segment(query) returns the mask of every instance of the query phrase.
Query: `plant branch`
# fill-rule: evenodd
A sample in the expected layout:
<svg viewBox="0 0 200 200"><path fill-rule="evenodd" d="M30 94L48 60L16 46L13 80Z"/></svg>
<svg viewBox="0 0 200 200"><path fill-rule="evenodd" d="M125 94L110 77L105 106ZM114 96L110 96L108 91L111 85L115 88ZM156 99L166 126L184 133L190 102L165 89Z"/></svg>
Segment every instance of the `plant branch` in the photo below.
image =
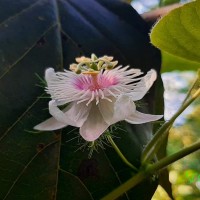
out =
<svg viewBox="0 0 200 200"><path fill-rule="evenodd" d="M200 149L200 141L174 154L167 157L168 158L163 158L163 159L154 164L148 165L144 171L141 171L133 177L124 183L120 186L104 197L100 200L108 200L112 199L112 200L116 199L124 193L125 193L132 188L150 176L159 170L163 169L164 168L178 160Z"/></svg>
<svg viewBox="0 0 200 200"><path fill-rule="evenodd" d="M123 194L141 182L146 178L147 178L147 174L143 171L140 172L130 179L117 188L107 195L100 200L114 200L116 199Z"/></svg>
<svg viewBox="0 0 200 200"><path fill-rule="evenodd" d="M144 163L152 159L154 155L160 147L161 142L159 142L163 137L169 130L174 122L181 113L200 95L200 87L192 96L189 100L184 103L181 107L168 122L165 123L155 134L153 138L146 147L142 155L142 163Z"/></svg>
<svg viewBox="0 0 200 200"><path fill-rule="evenodd" d="M182 103L183 104L185 104L189 98L192 93L192 92L196 87L200 87L200 68L198 71L198 78L195 80L187 94L187 95Z"/></svg>
<svg viewBox="0 0 200 200"><path fill-rule="evenodd" d="M108 140L117 153L126 165L127 165L135 171L138 172L138 169L129 162L125 157L117 146L114 141L110 135L108 135L106 136Z"/></svg>
<svg viewBox="0 0 200 200"><path fill-rule="evenodd" d="M197 142L191 145L190 146L183 149L178 152L171 155L160 160L156 163L152 165L150 165L147 169L147 171L153 171L153 172L164 168L178 160L196 151L200 149L200 141Z"/></svg>

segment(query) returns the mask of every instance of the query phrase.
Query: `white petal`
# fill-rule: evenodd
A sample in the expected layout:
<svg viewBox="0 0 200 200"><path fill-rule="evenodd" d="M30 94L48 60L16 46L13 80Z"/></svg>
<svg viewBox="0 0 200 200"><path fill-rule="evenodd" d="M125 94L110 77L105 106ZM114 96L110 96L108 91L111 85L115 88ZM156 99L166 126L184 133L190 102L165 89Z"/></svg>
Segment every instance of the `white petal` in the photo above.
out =
<svg viewBox="0 0 200 200"><path fill-rule="evenodd" d="M58 108L55 100L51 100L49 103L49 113L58 121L64 124L69 124L67 118L66 120L66 115Z"/></svg>
<svg viewBox="0 0 200 200"><path fill-rule="evenodd" d="M52 116L58 121L62 123L67 124L73 126L80 127L84 123L87 118L88 117L91 106L87 106L83 103L78 104L75 102L74 102L70 104L62 111L58 108L55 100L53 100L49 102L49 111Z"/></svg>
<svg viewBox="0 0 200 200"><path fill-rule="evenodd" d="M109 126L104 120L99 110L98 106L97 106L93 103L92 102L92 107L89 115L87 119L83 125L80 129L80 135L87 141L93 141L97 139Z"/></svg>
<svg viewBox="0 0 200 200"><path fill-rule="evenodd" d="M110 125L116 123L116 122L124 120L133 113L135 112L136 108L135 104L134 103L128 95L121 95L116 99L112 97L112 102L109 102L105 100L101 100L99 103L99 109L106 123Z"/></svg>
<svg viewBox="0 0 200 200"><path fill-rule="evenodd" d="M67 119L70 119L70 123L69 124L73 126L80 127L81 127L88 117L91 107L91 105L90 103L87 107L85 103L81 103L77 104L77 102L72 102L70 105L69 109L65 112L65 115Z"/></svg>
<svg viewBox="0 0 200 200"><path fill-rule="evenodd" d="M46 131L51 131L63 128L64 127L68 125L63 123L62 123L58 121L54 118L52 118L54 117L50 118L39 124L34 127L35 130Z"/></svg>
<svg viewBox="0 0 200 200"><path fill-rule="evenodd" d="M99 109L106 123L110 125L113 123L114 107L114 103L115 105L116 98L112 97L111 98L112 102L109 101L104 99L100 100L98 105L99 107Z"/></svg>
<svg viewBox="0 0 200 200"><path fill-rule="evenodd" d="M131 114L135 112L136 108L135 104L134 103L130 98L129 96L125 95L120 95L117 100L114 107L114 112L113 119L112 123L116 123L116 122L124 120L130 116Z"/></svg>
<svg viewBox="0 0 200 200"><path fill-rule="evenodd" d="M45 80L47 81L47 85L55 75L55 72L53 68L48 68L47 70L46 68L45 75Z"/></svg>
<svg viewBox="0 0 200 200"><path fill-rule="evenodd" d="M49 86L50 84L51 86L51 82L56 80L57 83L59 81L55 79L57 79L56 76L55 70L52 68L48 68L47 70L46 68L45 75L45 79L47 83L47 90L46 90L48 94L50 94L53 99L54 95L54 91L48 88ZM61 103L60 105L62 105Z"/></svg>
<svg viewBox="0 0 200 200"><path fill-rule="evenodd" d="M145 123L158 120L159 119L163 117L163 115L155 115L147 114L136 111L135 112L131 114L127 119L126 117L126 121L132 124L138 124Z"/></svg>
<svg viewBox="0 0 200 200"><path fill-rule="evenodd" d="M45 72L45 78L47 83L46 92L51 95L51 98L55 100L57 105L63 105L70 102L75 101L80 99L79 97L83 95L83 91L78 90L75 88L74 87L73 82L77 77L78 76L77 74L70 71L66 70L63 72L55 72L53 68L48 68Z"/></svg>
<svg viewBox="0 0 200 200"><path fill-rule="evenodd" d="M156 79L157 78L157 74L155 70L151 69L145 76L141 78L141 80L137 83L137 87L130 93L129 94L134 102L135 101L142 99L147 92L150 88Z"/></svg>

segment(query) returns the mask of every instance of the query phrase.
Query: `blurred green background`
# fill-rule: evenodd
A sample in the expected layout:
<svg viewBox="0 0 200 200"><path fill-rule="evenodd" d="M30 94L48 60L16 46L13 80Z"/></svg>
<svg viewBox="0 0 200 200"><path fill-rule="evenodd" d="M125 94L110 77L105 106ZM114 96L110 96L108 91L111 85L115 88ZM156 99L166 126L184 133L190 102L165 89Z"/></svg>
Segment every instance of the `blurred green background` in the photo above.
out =
<svg viewBox="0 0 200 200"><path fill-rule="evenodd" d="M165 102L165 120L168 120L179 107L196 76L196 72L198 68L200 68L199 64L185 60L181 58L176 57L162 51L162 77L164 84L165 92L164 96ZM178 161L169 167L169 171L170 181L172 184L173 193L175 200L200 200L200 152L196 152ZM169 155L174 153L183 148L195 142L199 139L200 135L200 100L198 100L183 113L176 121L173 127L170 131L167 152ZM128 2L141 14L156 9L163 6L169 5L175 3L183 3L190 2L187 0L183 1L177 0L135 0ZM170 200L170 199L162 188L159 186L157 190L152 199L153 200Z"/></svg>

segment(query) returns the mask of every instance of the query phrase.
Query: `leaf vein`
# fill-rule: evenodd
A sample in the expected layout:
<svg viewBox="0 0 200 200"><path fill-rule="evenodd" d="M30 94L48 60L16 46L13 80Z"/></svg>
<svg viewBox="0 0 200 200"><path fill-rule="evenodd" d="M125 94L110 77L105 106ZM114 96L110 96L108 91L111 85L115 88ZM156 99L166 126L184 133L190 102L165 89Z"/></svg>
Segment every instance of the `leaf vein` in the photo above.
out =
<svg viewBox="0 0 200 200"><path fill-rule="evenodd" d="M108 36L101 30L103 30L102 28L98 29L94 24L88 16L87 18L87 13L84 13L84 12L79 9L81 8L79 8L70 1L60 0L61 1L66 4L69 3L76 11L77 9L78 14L79 12L83 18L97 31L103 36L104 36L107 41ZM127 61L126 57L122 52L118 46L117 46L115 42L113 42L110 38L109 42L111 42L111 43L116 50L118 51L125 61Z"/></svg>
<svg viewBox="0 0 200 200"><path fill-rule="evenodd" d="M22 113L17 119L5 132L6 133L2 133L4 134L0 137L0 141L3 140L3 139L12 129L17 123L21 121L21 120L29 111L30 110L31 110L36 103L41 99L39 98L45 94L43 92L43 94L36 98L36 100Z"/></svg>
<svg viewBox="0 0 200 200"><path fill-rule="evenodd" d="M4 197L3 200L5 200L8 196L14 187L21 177L28 167L37 156L49 147L54 144L58 142L60 140L58 139L55 140L45 146L44 147L44 148L37 152L24 167L17 177L16 178L12 185L11 186L7 193Z"/></svg>
<svg viewBox="0 0 200 200"><path fill-rule="evenodd" d="M88 193L88 195L89 193L92 200L93 200L93 198L90 191L88 189L85 185L80 179L80 178L73 174L72 174L61 168L59 168L60 172L64 173L71 176L77 180L84 188Z"/></svg>
<svg viewBox="0 0 200 200"><path fill-rule="evenodd" d="M53 23L55 24L51 24L53 25L51 26L40 35L37 39L37 41L36 39L31 47L30 45L30 48L25 51L23 55L12 64L8 69L9 70L6 70L0 77L0 81L11 69L23 59L35 46L36 45L38 40L43 36L44 36L53 28L57 25L57 23Z"/></svg>
<svg viewBox="0 0 200 200"><path fill-rule="evenodd" d="M12 16L11 16L3 21L3 22L0 23L0 26L2 26L7 23L7 22L12 20L13 19L17 17L28 10L36 6L37 4L42 2L42 0L39 0L29 6L20 11L16 14Z"/></svg>

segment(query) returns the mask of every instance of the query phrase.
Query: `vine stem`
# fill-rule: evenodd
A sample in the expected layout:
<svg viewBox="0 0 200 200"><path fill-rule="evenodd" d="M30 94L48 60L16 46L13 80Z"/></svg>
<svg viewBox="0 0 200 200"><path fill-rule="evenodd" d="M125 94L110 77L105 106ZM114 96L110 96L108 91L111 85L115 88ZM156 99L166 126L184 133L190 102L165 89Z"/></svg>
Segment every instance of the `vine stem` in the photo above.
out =
<svg viewBox="0 0 200 200"><path fill-rule="evenodd" d="M178 160L200 149L200 141L174 154L162 159L156 163L154 164L147 165L147 167L142 171L141 171L133 177L114 190L110 193L101 199L102 200L112 200L116 199L123 194L153 174L173 163Z"/></svg>
<svg viewBox="0 0 200 200"><path fill-rule="evenodd" d="M134 171L138 172L138 169L129 162L125 157L117 146L114 141L110 135L108 135L106 136L108 140L117 153L124 163L134 170Z"/></svg>
<svg viewBox="0 0 200 200"><path fill-rule="evenodd" d="M146 147L143 152L142 157L142 163L144 163L152 159L155 153L159 150L161 143L162 142L159 142L165 135L171 127L174 122L181 113L200 95L200 87L192 96L189 100L184 103L180 108L168 122L164 123L164 124L155 134L153 138Z"/></svg>
<svg viewBox="0 0 200 200"><path fill-rule="evenodd" d="M190 89L187 93L187 95L182 103L182 105L186 103L186 102L189 98L192 93L192 92L195 88L196 86L200 86L200 68L198 71L198 78L195 80L190 88Z"/></svg>

